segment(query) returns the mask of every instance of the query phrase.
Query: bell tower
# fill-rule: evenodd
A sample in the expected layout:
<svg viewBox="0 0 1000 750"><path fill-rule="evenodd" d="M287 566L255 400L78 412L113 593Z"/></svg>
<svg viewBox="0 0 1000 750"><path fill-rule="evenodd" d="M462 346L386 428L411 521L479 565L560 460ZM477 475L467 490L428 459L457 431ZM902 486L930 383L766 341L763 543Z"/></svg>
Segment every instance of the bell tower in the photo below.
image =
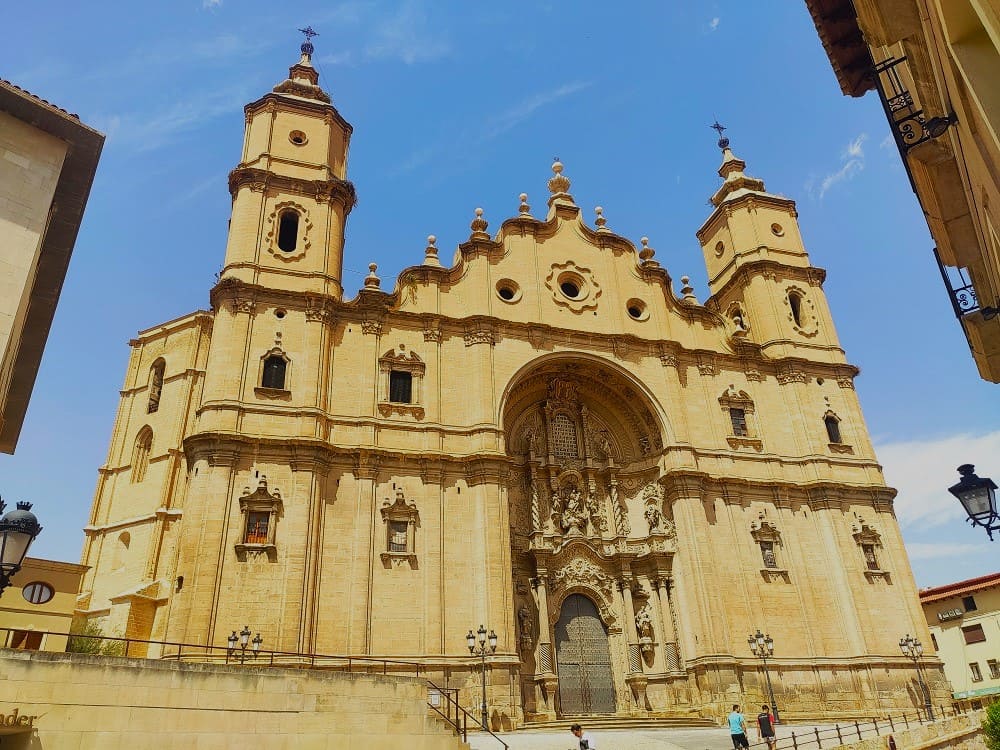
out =
<svg viewBox="0 0 1000 750"><path fill-rule="evenodd" d="M800 233L795 201L767 192L763 181L746 174L746 163L733 154L727 137L722 136L723 126L716 123L723 160L718 172L724 182L711 198L713 212L697 233L706 261L711 298L707 303L731 321L737 335L757 344L770 357L794 356L839 363L845 361L822 287L826 271L811 265Z"/></svg>
<svg viewBox="0 0 1000 750"><path fill-rule="evenodd" d="M246 127L241 161L228 177L233 206L225 262L221 276L268 288L341 297L345 220L355 202L354 186L346 180L346 162L352 127L332 104L330 96L318 86L319 74L310 62L314 47L310 40L316 33L307 27L299 61L289 69L289 77L275 86L272 91L245 107Z"/></svg>

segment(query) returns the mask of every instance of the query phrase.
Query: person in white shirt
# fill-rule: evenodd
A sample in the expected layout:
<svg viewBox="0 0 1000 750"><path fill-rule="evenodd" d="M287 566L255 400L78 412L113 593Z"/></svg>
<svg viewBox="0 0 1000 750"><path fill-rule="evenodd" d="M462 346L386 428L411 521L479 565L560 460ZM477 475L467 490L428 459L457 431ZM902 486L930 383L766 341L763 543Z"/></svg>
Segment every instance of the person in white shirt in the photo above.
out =
<svg viewBox="0 0 1000 750"><path fill-rule="evenodd" d="M578 744L579 750L596 750L596 744L590 735L583 732L581 725L577 724L573 724L570 728L571 733L578 739L579 745Z"/></svg>

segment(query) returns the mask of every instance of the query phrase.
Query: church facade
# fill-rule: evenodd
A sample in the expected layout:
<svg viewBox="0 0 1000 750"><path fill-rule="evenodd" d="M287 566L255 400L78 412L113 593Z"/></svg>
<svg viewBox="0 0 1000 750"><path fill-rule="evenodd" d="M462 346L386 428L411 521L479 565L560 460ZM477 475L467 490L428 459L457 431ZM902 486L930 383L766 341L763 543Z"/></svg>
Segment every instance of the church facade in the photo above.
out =
<svg viewBox="0 0 1000 750"><path fill-rule="evenodd" d="M77 612L112 633L152 641L223 646L231 632L249 624L268 650L315 655L347 655L417 662L437 685L460 688L463 705L477 708L480 675L464 635L482 624L497 633L498 648L487 660L490 719L499 728L577 715L717 716L733 702L767 702L764 674L746 639L759 629L774 639L769 675L784 716L842 716L919 706L915 672L896 644L906 631L930 642L894 512L852 384L859 370L845 359L823 291L824 271L811 264L800 235L794 201L767 192L722 138L722 181L698 235L708 267L711 297L701 304L684 278L679 294L645 238L638 247L609 228L600 208L592 225L574 202L562 163L553 164L547 205L537 212L522 194L518 211L493 233L479 208L449 267L430 237L422 263L402 271L392 291L382 287L375 264L354 300L342 298L344 226L356 198L345 167L352 129L319 86L308 41L287 79L247 108L242 158L228 179L234 205L224 267L211 293L211 307L143 331L134 341L106 465L101 468L83 553L88 572ZM945 690L937 665L928 671L935 695Z"/></svg>

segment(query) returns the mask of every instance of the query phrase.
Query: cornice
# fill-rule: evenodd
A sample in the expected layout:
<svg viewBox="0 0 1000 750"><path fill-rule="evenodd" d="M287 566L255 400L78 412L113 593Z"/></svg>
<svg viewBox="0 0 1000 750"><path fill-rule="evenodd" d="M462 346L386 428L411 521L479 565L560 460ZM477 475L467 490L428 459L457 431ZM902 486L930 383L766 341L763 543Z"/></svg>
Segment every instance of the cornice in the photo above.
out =
<svg viewBox="0 0 1000 750"><path fill-rule="evenodd" d="M811 285L822 287L826 277L826 270L820 267L809 265L793 265L770 259L757 259L743 262L732 272L730 277L709 299L713 299L719 297L735 283L746 283L746 276L753 274L766 276L770 274L777 278L793 278L806 281ZM730 270L739 260L739 256L735 256L709 281L710 285ZM710 304L707 299L706 305Z"/></svg>
<svg viewBox="0 0 1000 750"><path fill-rule="evenodd" d="M751 209L758 203L782 209L787 209L793 217L798 217L795 201L768 193L758 192L749 192L731 199L727 197L717 204L714 210L699 229L695 233L698 240L704 242L706 236L714 230L714 224L734 209L743 208Z"/></svg>
<svg viewBox="0 0 1000 750"><path fill-rule="evenodd" d="M270 92L255 101L245 105L244 111L247 118L261 111L275 111L279 108L290 110L296 110L312 114L321 114L327 119L338 124L346 135L350 136L353 132L353 126L344 119L336 108L328 101L314 100L308 97L302 98L295 98L293 92Z"/></svg>
<svg viewBox="0 0 1000 750"><path fill-rule="evenodd" d="M309 196L321 203L339 203L348 214L357 202L355 187L351 182L334 178L323 180L312 180L293 177L258 168L246 166L238 166L229 174L229 190L234 199L241 188L249 186L251 190L260 191L271 189L284 193L291 193Z"/></svg>
<svg viewBox="0 0 1000 750"><path fill-rule="evenodd" d="M719 350L687 349L672 340L642 338L634 334L586 332L545 323L512 321L492 316L478 315L461 318L450 318L434 313L404 311L392 308L397 304L400 289L391 294L375 289L362 289L354 300L344 302L331 295L282 291L247 283L232 277L224 277L211 291L212 306L217 310L223 302L255 300L306 312L321 305L327 312L324 318L330 325L360 325L377 323L380 332L395 324L433 333L424 340L437 342L446 337L465 338L471 328L492 330L495 342L508 337L530 342L565 339L573 346L589 346L614 356L623 346L651 357L659 357L664 366L699 366L707 355L715 358L716 369L746 370L749 362L755 372L776 375L782 366L796 365L807 373L837 378L853 378L861 372L853 365L813 361L798 357L770 358L763 353L761 345L745 340L724 339ZM694 315L717 324L724 333L725 322L721 315L706 308L688 308L677 303L681 312L702 310ZM419 270L437 273L437 269L417 266Z"/></svg>

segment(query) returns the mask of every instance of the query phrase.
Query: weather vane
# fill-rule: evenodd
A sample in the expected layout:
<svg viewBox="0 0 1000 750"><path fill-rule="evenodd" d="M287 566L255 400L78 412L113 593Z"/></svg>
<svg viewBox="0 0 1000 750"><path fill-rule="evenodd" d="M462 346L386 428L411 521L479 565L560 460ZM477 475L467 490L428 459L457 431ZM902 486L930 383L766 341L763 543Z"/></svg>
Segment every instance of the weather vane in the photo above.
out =
<svg viewBox="0 0 1000 750"><path fill-rule="evenodd" d="M722 134L727 129L719 123L717 119L710 127L718 132L719 136L718 146L722 149L728 148L729 144L729 139Z"/></svg>
<svg viewBox="0 0 1000 750"><path fill-rule="evenodd" d="M312 38L319 35L318 32L314 31L310 24L306 27L297 30L305 35L306 39L300 47L302 53L306 55L310 55L314 52L314 47L311 41Z"/></svg>

